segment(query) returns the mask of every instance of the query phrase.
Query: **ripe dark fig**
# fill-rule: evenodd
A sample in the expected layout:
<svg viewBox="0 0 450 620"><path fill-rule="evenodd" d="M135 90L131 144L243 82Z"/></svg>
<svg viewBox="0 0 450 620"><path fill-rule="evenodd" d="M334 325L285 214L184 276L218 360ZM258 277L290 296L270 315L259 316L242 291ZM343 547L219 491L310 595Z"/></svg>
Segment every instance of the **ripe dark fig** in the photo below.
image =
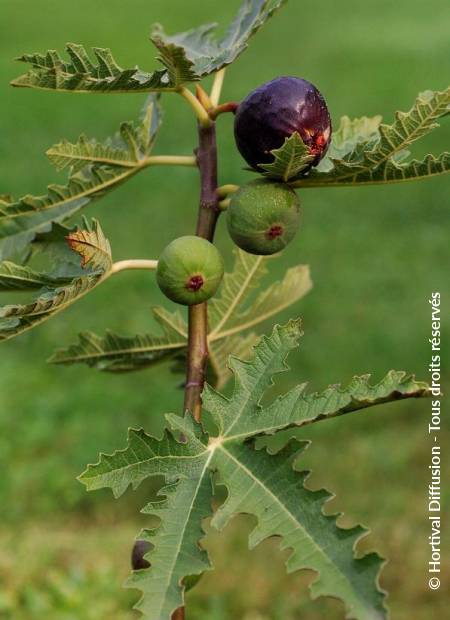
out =
<svg viewBox="0 0 450 620"><path fill-rule="evenodd" d="M300 204L297 194L286 184L274 182L264 179L258 179L241 187L232 197L227 212L227 222L230 235L235 243L242 249L251 254L268 255L281 251L294 237L299 227L300 215Z"/></svg>
<svg viewBox="0 0 450 620"><path fill-rule="evenodd" d="M193 305L201 303L213 296L218 288L222 279L224 271L224 265L222 257L216 247L205 239L195 236L184 236L173 241L163 251L158 261L156 276L159 287L168 298L177 303L184 305Z"/></svg>
<svg viewBox="0 0 450 620"><path fill-rule="evenodd" d="M153 548L153 545L147 541L143 540L136 540L133 547L132 551L131 560L132 570L138 570L145 569L150 567L150 562L143 557Z"/></svg>
<svg viewBox="0 0 450 620"><path fill-rule="evenodd" d="M237 110L234 129L237 147L248 164L258 170L258 164L270 163L274 160L271 151L282 146L288 137L297 131L309 150L310 154L315 156L309 167L317 165L325 154L330 143L332 130L330 116L324 98L315 86L306 80L294 77L280 77L264 84L249 94L240 104Z"/></svg>

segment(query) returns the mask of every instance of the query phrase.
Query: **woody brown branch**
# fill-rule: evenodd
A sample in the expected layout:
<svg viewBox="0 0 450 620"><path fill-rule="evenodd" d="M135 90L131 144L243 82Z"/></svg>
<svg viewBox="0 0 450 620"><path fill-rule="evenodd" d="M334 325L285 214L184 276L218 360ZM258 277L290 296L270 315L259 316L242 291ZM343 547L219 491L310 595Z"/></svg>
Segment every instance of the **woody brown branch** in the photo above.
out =
<svg viewBox="0 0 450 620"><path fill-rule="evenodd" d="M216 129L213 123L206 127L199 124L199 145L196 153L201 183L200 199L197 222L196 235L213 242L217 220L220 213L218 193ZM190 306L188 312L188 345L186 377L184 400L184 412L189 411L198 422L200 420L202 407L201 396L205 380L208 355L207 333L208 335L207 303ZM185 608L179 608L172 616L172 620L185 620Z"/></svg>

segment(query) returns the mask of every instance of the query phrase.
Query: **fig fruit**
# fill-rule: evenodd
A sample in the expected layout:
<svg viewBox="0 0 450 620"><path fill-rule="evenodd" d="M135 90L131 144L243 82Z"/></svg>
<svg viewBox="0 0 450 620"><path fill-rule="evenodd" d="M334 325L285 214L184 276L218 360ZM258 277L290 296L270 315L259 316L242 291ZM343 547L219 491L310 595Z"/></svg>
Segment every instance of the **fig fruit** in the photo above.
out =
<svg viewBox="0 0 450 620"><path fill-rule="evenodd" d="M150 567L150 562L143 557L153 548L153 545L147 541L139 539L135 541L132 551L131 560L132 570L138 570L145 569Z"/></svg>
<svg viewBox="0 0 450 620"><path fill-rule="evenodd" d="M249 94L240 104L236 112L234 130L237 147L244 158L251 167L258 169L258 164L271 163L274 159L271 151L282 146L288 137L297 131L309 150L310 154L315 156L309 167L317 165L326 152L331 140L332 127L329 113L324 98L315 86L306 80L294 77L280 77L264 84Z"/></svg>
<svg viewBox="0 0 450 620"><path fill-rule="evenodd" d="M230 235L235 243L242 249L251 254L268 255L281 251L294 237L298 229L300 220L300 204L297 194L286 184L274 182L264 179L259 179L242 186L232 197L227 212L227 224Z"/></svg>
<svg viewBox="0 0 450 620"><path fill-rule="evenodd" d="M222 257L216 247L205 239L195 236L185 236L172 241L164 250L159 259L156 273L157 283L164 294L174 302L184 305L192 305L202 303L214 295L220 284L224 271L224 265Z"/></svg>

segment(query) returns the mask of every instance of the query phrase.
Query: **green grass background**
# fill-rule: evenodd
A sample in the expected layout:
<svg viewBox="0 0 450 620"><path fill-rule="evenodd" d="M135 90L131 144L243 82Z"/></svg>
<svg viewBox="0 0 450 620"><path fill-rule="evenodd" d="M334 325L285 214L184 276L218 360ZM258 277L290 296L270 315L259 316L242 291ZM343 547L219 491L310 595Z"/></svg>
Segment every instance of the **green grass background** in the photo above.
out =
<svg viewBox="0 0 450 620"><path fill-rule="evenodd" d="M74 342L78 330L141 332L151 328L150 305L166 303L151 277L140 273L119 275L53 321L2 346L0 360L0 581L0 619L123 620L136 617L129 610L136 593L121 590L131 541L145 521L137 512L146 500L146 488L115 503L108 492L87 495L74 477L102 451L123 447L128 426L142 426L159 434L164 411L179 411L182 395L167 367L125 376L102 375L90 369L49 367L44 363L55 347ZM288 314L302 315L306 331L300 351L291 356L292 372L276 382L280 390L307 379L315 390L366 371L378 378L389 368L408 369L427 379L430 292L441 290L445 316L450 306L448 279L450 210L448 178L440 178L385 187L306 190L300 195L304 208L303 231L272 268L276 275L293 263L310 263L315 285L313 292ZM381 114L390 122L396 109L408 110L419 90L445 88L450 68L445 0L315 2L291 1L252 42L250 48L228 72L223 96L237 101L262 82L283 74L303 76L317 84L327 99L336 126L342 114L354 116ZM170 33L214 20L226 25L239 3L195 0L57 1L0 0L0 192L43 194L49 182L64 182L64 175L54 172L42 152L63 137L74 140L83 132L102 139L115 131L121 121L137 117L144 96L61 95L12 89L7 83L23 69L12 60L21 53L62 48L67 41L112 48L119 64L153 68L155 52L147 38L152 22L161 21ZM430 592L427 587L428 531L426 508L430 443L427 437L429 402L406 402L308 428L302 435L314 441L303 462L314 470L312 485L325 485L338 495L328 509L347 511L342 524L361 522L370 525L374 533L360 545L361 550L375 547L390 558L381 582L389 591L393 618L421 620L442 616L449 603L449 567L444 565L440 592ZM272 540L247 553L244 540L252 521L238 518L221 539L214 533L207 540L216 567L188 597L190 619L307 620L343 618L342 604L332 601L309 602L307 587L313 574L284 575L283 560ZM193 230L198 188L196 172L188 169L151 169L89 208L85 214L99 218L112 243L115 259L156 257L169 240ZM157 144L157 153L189 154L195 144L195 124L189 108L180 98L164 96L165 121ZM220 182L242 183L250 177L233 145L231 117L219 120ZM448 144L448 120L441 129L422 141L413 153L441 152ZM216 240L229 261L231 246L222 223ZM445 320L442 333L448 348L450 325ZM446 420L441 441L450 438Z"/></svg>

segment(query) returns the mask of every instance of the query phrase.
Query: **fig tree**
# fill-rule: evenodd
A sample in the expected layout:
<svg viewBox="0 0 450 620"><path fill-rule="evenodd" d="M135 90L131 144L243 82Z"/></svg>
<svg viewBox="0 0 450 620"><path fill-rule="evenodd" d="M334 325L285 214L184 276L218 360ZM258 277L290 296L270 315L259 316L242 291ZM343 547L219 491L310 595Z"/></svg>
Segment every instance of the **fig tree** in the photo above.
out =
<svg viewBox="0 0 450 620"><path fill-rule="evenodd" d="M214 245L205 239L195 236L183 236L171 242L164 250L159 259L156 273L157 283L164 294L174 302L184 305L192 305L202 303L214 295L223 277L224 267L222 256Z"/></svg>
<svg viewBox="0 0 450 620"><path fill-rule="evenodd" d="M237 147L248 164L258 170L258 164L270 163L274 160L271 151L282 146L286 138L297 132L309 149L310 154L315 156L309 167L317 165L326 152L331 140L332 127L329 113L324 98L315 86L306 80L294 77L280 77L264 84L249 94L239 105L236 113L234 130Z"/></svg>
<svg viewBox="0 0 450 620"><path fill-rule="evenodd" d="M297 194L286 184L274 182L264 179L259 179L242 186L232 197L227 212L227 224L230 235L235 243L242 249L249 253L260 255L269 255L281 251L294 237L299 227L300 215L300 204Z"/></svg>

